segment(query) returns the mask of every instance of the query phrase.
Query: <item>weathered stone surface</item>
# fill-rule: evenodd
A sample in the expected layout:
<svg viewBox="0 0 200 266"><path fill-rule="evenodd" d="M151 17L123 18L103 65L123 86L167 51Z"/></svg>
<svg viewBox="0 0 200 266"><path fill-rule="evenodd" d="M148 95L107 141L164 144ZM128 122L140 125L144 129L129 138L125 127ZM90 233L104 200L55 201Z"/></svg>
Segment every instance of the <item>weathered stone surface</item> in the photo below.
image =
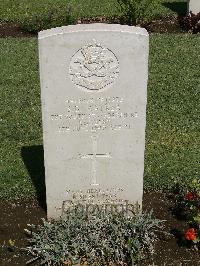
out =
<svg viewBox="0 0 200 266"><path fill-rule="evenodd" d="M188 12L193 12L191 13L196 14L200 12L200 0L188 0Z"/></svg>
<svg viewBox="0 0 200 266"><path fill-rule="evenodd" d="M48 218L58 218L65 209L69 208L74 203L80 202L87 204L107 207L113 203L120 206L135 202L142 203L145 136L148 64L148 34L145 29L129 26L96 24L61 27L39 32L40 75L41 81L44 150L47 200Z"/></svg>

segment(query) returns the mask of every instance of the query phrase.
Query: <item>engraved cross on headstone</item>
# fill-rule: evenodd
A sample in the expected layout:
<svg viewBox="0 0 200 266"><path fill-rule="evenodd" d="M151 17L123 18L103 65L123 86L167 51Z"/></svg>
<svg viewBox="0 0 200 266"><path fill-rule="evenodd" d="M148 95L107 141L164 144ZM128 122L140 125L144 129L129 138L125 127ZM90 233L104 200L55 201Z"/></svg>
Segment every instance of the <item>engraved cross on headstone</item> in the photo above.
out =
<svg viewBox="0 0 200 266"><path fill-rule="evenodd" d="M81 158L84 159L90 159L92 160L91 175L91 185L94 186L98 186L99 184L97 182L97 169L96 171L97 165L97 158L111 158L111 157L110 153L107 153L103 154L97 153L97 135L93 135L91 136L92 140L93 153L88 154L86 155L82 155Z"/></svg>

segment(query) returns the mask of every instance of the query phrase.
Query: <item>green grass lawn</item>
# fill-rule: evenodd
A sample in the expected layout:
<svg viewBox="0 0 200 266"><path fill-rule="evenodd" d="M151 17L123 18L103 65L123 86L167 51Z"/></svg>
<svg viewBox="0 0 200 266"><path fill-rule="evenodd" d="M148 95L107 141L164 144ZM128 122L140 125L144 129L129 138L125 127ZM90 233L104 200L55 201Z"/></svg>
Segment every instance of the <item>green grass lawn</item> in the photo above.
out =
<svg viewBox="0 0 200 266"><path fill-rule="evenodd" d="M118 15L119 11L117 7L117 0L85 0L83 1L77 0L21 0L2 0L0 6L0 21L13 21L15 22L22 21L28 17L38 15L48 14L53 8L57 8L60 10L65 10L69 5L73 12L79 17L105 16L111 16ZM158 9L156 12L157 14L162 16L169 15L185 14L187 7L187 0L161 0Z"/></svg>
<svg viewBox="0 0 200 266"><path fill-rule="evenodd" d="M148 95L145 165L145 187L155 189L163 189L172 187L175 181L186 183L193 177L199 177L199 165L200 127L199 121L200 85L199 81L200 65L199 51L200 39L198 35L160 35L152 34L150 38L149 78ZM0 120L1 124L0 137L1 141L0 160L1 167L0 194L1 198L31 197L42 191L43 162L42 157L42 134L40 100L39 72L38 67L38 50L36 38L27 38L21 39L9 38L0 40L0 81L1 85L0 96L1 101L0 110Z"/></svg>

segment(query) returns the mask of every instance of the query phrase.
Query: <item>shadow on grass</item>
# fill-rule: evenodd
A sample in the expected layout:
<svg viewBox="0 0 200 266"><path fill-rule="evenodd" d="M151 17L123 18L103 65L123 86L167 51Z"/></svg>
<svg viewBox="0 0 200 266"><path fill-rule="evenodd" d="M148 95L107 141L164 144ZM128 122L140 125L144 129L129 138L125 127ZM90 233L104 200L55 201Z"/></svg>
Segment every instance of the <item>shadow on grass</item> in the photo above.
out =
<svg viewBox="0 0 200 266"><path fill-rule="evenodd" d="M45 178L44 159L43 148L42 144L37 146L31 146L23 147L21 151L21 155L23 159L25 165L28 171L36 190L37 195L37 199L39 203L39 204L46 212L46 195Z"/></svg>
<svg viewBox="0 0 200 266"><path fill-rule="evenodd" d="M166 2L161 4L168 8L172 10L174 12L176 12L178 16L185 16L187 13L187 2Z"/></svg>

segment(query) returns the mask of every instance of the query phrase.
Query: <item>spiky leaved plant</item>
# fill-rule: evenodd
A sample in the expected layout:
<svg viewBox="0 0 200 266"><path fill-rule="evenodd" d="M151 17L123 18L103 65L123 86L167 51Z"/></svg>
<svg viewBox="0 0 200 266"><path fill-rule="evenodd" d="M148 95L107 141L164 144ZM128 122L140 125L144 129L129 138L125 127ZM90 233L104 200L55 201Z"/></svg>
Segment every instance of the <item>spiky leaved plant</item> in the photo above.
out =
<svg viewBox="0 0 200 266"><path fill-rule="evenodd" d="M157 219L152 219L152 212L139 213L130 217L121 213L109 213L101 212L90 215L82 209L77 208L66 213L63 217L56 221L50 222L43 220L43 224L38 226L31 226L31 231L30 246L26 248L29 254L33 255L33 259L28 262L38 259L41 265L70 265L81 264L86 260L88 265L134 265L148 254L154 252L154 242L156 239L155 231L161 227L161 221Z"/></svg>

